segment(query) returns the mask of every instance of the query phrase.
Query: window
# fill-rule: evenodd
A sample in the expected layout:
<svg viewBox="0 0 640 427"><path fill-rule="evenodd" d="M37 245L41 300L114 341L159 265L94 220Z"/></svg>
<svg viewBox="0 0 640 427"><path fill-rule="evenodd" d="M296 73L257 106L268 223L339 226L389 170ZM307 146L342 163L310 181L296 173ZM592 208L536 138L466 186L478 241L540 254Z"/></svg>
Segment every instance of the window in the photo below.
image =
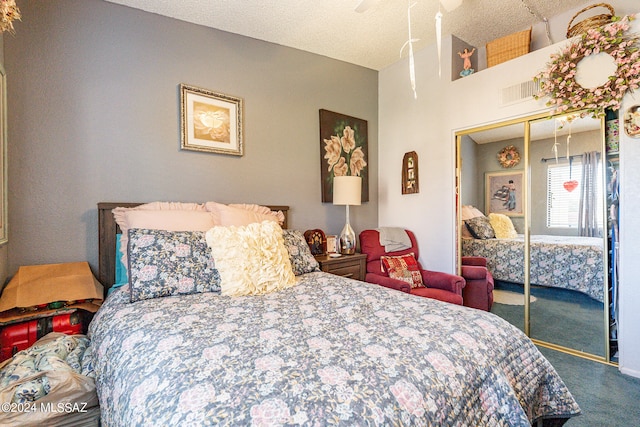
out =
<svg viewBox="0 0 640 427"><path fill-rule="evenodd" d="M582 163L578 160L572 160L571 168L569 164L549 164L547 170L547 227L552 228L556 227L563 228L577 228L581 191L581 175ZM602 223L602 198L598 198L597 219L599 223ZM602 177L602 172L600 166L598 172L597 192L601 195ZM569 181L576 181L578 184L573 191L568 191L564 185Z"/></svg>

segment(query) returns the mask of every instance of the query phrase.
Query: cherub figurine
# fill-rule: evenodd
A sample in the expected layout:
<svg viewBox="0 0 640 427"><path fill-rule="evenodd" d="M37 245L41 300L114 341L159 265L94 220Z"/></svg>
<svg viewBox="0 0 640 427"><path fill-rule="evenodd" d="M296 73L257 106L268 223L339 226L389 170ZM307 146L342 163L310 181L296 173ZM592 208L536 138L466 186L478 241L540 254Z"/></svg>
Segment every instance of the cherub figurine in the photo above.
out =
<svg viewBox="0 0 640 427"><path fill-rule="evenodd" d="M471 61L470 59L474 52L475 52L475 48L473 48L470 52L468 48L465 48L462 53L458 51L458 55L463 59L463 71L459 72L461 77L467 76L471 74L475 71L471 66L472 66Z"/></svg>

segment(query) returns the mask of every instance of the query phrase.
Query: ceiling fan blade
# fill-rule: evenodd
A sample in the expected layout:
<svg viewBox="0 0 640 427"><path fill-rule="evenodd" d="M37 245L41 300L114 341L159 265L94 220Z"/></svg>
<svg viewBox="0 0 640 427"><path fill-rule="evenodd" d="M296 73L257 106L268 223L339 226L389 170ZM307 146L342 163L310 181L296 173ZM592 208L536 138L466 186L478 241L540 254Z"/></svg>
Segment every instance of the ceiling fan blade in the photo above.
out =
<svg viewBox="0 0 640 427"><path fill-rule="evenodd" d="M455 9L461 5L463 0L440 0L440 2L445 9L449 12L450 12Z"/></svg>
<svg viewBox="0 0 640 427"><path fill-rule="evenodd" d="M363 13L365 12L371 7L380 1L381 0L361 0L359 4L356 6L354 10L359 13Z"/></svg>

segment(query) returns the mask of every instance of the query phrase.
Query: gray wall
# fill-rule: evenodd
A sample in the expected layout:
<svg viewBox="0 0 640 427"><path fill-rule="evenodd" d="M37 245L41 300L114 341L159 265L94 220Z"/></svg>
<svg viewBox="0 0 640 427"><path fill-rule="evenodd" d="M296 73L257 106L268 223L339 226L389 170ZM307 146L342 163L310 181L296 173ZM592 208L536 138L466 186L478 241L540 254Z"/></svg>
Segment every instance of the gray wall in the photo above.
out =
<svg viewBox="0 0 640 427"><path fill-rule="evenodd" d="M291 205L290 227L299 229L322 228L329 233L338 234L345 222L345 207L321 203L320 170L319 109L323 108L368 120L370 201L351 210L351 223L356 231L377 226L378 75L375 71L293 49L227 33L98 0L53 0L44 2L18 1L23 21L16 24L16 35L4 38L5 64L8 81L9 126L9 208L10 232L8 274L13 274L20 265L87 260L97 268L97 203L103 201L216 201ZM244 98L245 155L240 157L180 150L179 107L178 84L184 83Z"/></svg>
<svg viewBox="0 0 640 427"><path fill-rule="evenodd" d="M575 236L579 235L577 227L571 228L547 228L546 223L547 195L547 165L555 164L555 160L545 163L541 162L541 158L554 158L552 150L555 140L552 138L532 141L530 150L531 176L531 234L560 235L571 235ZM570 155L580 155L585 152L595 151L602 152L602 134L599 130L586 132L573 133L570 142ZM560 146L558 152L559 157L566 156L566 135L558 139ZM582 171L580 165L571 167L572 177L580 179ZM559 164L567 164L566 160L559 159Z"/></svg>
<svg viewBox="0 0 640 427"><path fill-rule="evenodd" d="M478 144L472 138L467 135L462 135L460 142L460 154L462 163L461 172L461 205L471 205L483 210L484 205L483 192L481 185L478 181L484 182L479 176L477 172Z"/></svg>
<svg viewBox="0 0 640 427"><path fill-rule="evenodd" d="M485 173L506 170L500 166L496 156L501 149L509 145L513 145L519 150L522 161L511 170L524 170L524 138L518 138L496 142L481 144L476 144L470 135L462 138L462 173L463 183L461 200L463 204L472 204L485 213ZM531 195L531 234L560 235L578 235L576 228L546 228L546 179L547 163L542 163L541 158L553 158L552 148L554 143L554 138L531 141L530 153ZM573 133L570 144L570 155L576 155L581 154L587 151L601 151L602 135L600 131L590 131L586 132ZM524 233L524 217L511 217L512 221L518 233ZM566 135L558 139L560 143L559 156L566 156ZM578 166L572 171L579 177L582 169ZM468 182L473 180L473 186Z"/></svg>

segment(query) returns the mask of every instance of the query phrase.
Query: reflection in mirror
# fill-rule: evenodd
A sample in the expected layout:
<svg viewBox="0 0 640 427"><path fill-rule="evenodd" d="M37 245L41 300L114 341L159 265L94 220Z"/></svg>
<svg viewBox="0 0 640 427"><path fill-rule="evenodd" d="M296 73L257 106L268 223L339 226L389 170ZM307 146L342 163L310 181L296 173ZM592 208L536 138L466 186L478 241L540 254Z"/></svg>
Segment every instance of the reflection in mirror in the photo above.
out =
<svg viewBox="0 0 640 427"><path fill-rule="evenodd" d="M604 187L602 150L603 144L603 132L601 119L560 116L552 119L531 122L529 151L530 167L530 290L531 295L530 314L530 336L539 340L599 356L605 357L604 303L605 275L603 197Z"/></svg>
<svg viewBox="0 0 640 427"><path fill-rule="evenodd" d="M525 188L524 183L524 125L523 122L480 131L461 136L459 150L461 166L460 172L461 230L461 252L463 265L466 257L484 257L487 261L487 267L495 279L494 300L491 310L525 332L525 307L524 288L525 256L523 235L525 230L524 213ZM484 215L489 219L494 236L481 235L476 229L479 215ZM497 229L499 238L494 237Z"/></svg>
<svg viewBox="0 0 640 427"><path fill-rule="evenodd" d="M602 119L571 117L538 117L489 127L473 129L457 134L459 218L459 252L462 266L466 257L484 257L495 282L494 302L490 311L518 327L540 343L587 357L608 360L608 313L606 238L605 180L603 176L604 124ZM496 236L484 235L482 228L474 229L486 221L475 219L484 215Z"/></svg>

